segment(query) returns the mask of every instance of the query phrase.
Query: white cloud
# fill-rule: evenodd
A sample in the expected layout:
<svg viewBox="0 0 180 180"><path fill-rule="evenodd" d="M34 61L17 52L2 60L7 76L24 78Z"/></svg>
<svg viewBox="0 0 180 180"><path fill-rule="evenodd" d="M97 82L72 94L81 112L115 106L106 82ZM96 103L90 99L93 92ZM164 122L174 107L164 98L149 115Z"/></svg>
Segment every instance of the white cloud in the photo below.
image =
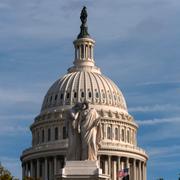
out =
<svg viewBox="0 0 180 180"><path fill-rule="evenodd" d="M146 120L137 120L136 122L140 125L155 125L159 124L172 123L180 122L180 117L173 117L171 118L158 119Z"/></svg>
<svg viewBox="0 0 180 180"><path fill-rule="evenodd" d="M28 127L24 127L19 125L13 125L15 126L11 125L7 126L6 125L4 126L0 126L0 136L3 135L10 136L19 135L20 134L29 132L29 128Z"/></svg>
<svg viewBox="0 0 180 180"><path fill-rule="evenodd" d="M128 111L131 112L150 112L165 111L178 111L180 110L180 106L175 106L171 104L165 104L159 105L161 104L155 104L157 105L150 106L146 106L132 107L128 108Z"/></svg>
<svg viewBox="0 0 180 180"><path fill-rule="evenodd" d="M161 147L149 147L148 150L148 154L151 156L157 157L164 156L162 157L167 157L167 155L176 153L180 151L180 145L173 145L173 147L172 145L170 149L169 146Z"/></svg>
<svg viewBox="0 0 180 180"><path fill-rule="evenodd" d="M8 103L25 102L30 102L39 103L40 100L39 97L42 97L42 94L37 92L36 93L28 92L24 89L25 90L21 89L20 90L16 89L10 89L0 88L0 99L1 103Z"/></svg>

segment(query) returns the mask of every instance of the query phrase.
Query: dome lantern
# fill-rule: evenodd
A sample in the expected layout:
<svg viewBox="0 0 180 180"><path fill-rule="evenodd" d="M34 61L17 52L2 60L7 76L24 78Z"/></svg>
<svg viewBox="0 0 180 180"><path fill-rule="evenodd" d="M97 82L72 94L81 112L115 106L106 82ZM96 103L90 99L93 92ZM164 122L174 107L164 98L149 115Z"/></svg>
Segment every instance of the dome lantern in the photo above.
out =
<svg viewBox="0 0 180 180"><path fill-rule="evenodd" d="M99 73L100 73L100 71L96 66L95 68L94 55L94 48L95 42L90 36L88 32L87 19L88 13L87 15L86 7L83 7L80 17L82 23L80 27L80 32L76 40L72 43L74 43L75 53L75 58L74 62L73 62L75 66L69 69L69 72L82 70L86 70L95 71Z"/></svg>

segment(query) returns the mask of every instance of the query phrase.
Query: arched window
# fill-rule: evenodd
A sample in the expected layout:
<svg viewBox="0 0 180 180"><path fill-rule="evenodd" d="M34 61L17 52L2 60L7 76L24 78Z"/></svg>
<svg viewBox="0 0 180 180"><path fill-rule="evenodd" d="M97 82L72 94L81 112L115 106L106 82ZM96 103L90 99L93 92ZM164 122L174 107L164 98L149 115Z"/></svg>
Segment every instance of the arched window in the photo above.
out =
<svg viewBox="0 0 180 180"><path fill-rule="evenodd" d="M130 143L130 132L131 131L127 130L127 142Z"/></svg>
<svg viewBox="0 0 180 180"><path fill-rule="evenodd" d="M115 140L119 140L118 128L116 126L115 131Z"/></svg>
<svg viewBox="0 0 180 180"><path fill-rule="evenodd" d="M90 45L89 48L89 58L92 59L92 49Z"/></svg>
<svg viewBox="0 0 180 180"><path fill-rule="evenodd" d="M77 46L77 49L76 54L77 58L81 58L79 56L79 46Z"/></svg>
<svg viewBox="0 0 180 180"><path fill-rule="evenodd" d="M83 60L84 56L84 47L85 46L81 45L81 57Z"/></svg>
<svg viewBox="0 0 180 180"><path fill-rule="evenodd" d="M63 130L63 139L66 139L67 138L66 127L64 125Z"/></svg>
<svg viewBox="0 0 180 180"><path fill-rule="evenodd" d="M56 93L55 98L55 102L57 99L58 95Z"/></svg>
<svg viewBox="0 0 180 180"><path fill-rule="evenodd" d="M61 99L63 99L63 93L61 93L60 98Z"/></svg>
<svg viewBox="0 0 180 180"><path fill-rule="evenodd" d="M81 97L84 97L84 92L81 92Z"/></svg>
<svg viewBox="0 0 180 180"><path fill-rule="evenodd" d="M42 130L42 140L41 138L43 144L44 142L44 130Z"/></svg>
<svg viewBox="0 0 180 180"><path fill-rule="evenodd" d="M121 138L123 142L125 140L125 136L124 129L122 129L121 132Z"/></svg>
<svg viewBox="0 0 180 180"><path fill-rule="evenodd" d="M39 132L38 130L37 135L37 144L39 144L40 137Z"/></svg>
<svg viewBox="0 0 180 180"><path fill-rule="evenodd" d="M67 93L67 99L69 99L70 95L70 93Z"/></svg>
<svg viewBox="0 0 180 180"><path fill-rule="evenodd" d="M52 140L51 139L51 129L49 127L48 132L48 141Z"/></svg>
<svg viewBox="0 0 180 180"><path fill-rule="evenodd" d="M55 127L55 140L58 140L58 133L59 135L58 131L58 127Z"/></svg>
<svg viewBox="0 0 180 180"><path fill-rule="evenodd" d="M107 127L107 139L111 139L111 128L109 127Z"/></svg>
<svg viewBox="0 0 180 180"><path fill-rule="evenodd" d="M74 92L74 98L78 97L77 96L77 92Z"/></svg>
<svg viewBox="0 0 180 180"><path fill-rule="evenodd" d="M89 94L89 98L93 97L92 96L91 92L87 93Z"/></svg>
<svg viewBox="0 0 180 180"><path fill-rule="evenodd" d="M88 58L88 45L85 45L85 58Z"/></svg>

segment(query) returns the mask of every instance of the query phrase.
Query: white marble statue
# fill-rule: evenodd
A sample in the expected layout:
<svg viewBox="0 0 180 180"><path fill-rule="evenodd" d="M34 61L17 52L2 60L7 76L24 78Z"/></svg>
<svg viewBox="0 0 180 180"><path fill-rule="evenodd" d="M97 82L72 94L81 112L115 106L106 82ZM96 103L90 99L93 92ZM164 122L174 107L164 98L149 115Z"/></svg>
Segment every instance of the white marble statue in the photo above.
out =
<svg viewBox="0 0 180 180"><path fill-rule="evenodd" d="M68 134L69 142L67 156L67 160L73 161L76 160L97 160L97 153L101 138L102 134L102 130L100 122L100 118L97 112L94 108L90 108L88 102L83 102L85 103L77 103L73 108L68 111L67 121L66 125Z"/></svg>
<svg viewBox="0 0 180 180"><path fill-rule="evenodd" d="M86 102L82 104L82 109L80 112L80 114L78 124L78 132L80 133L81 139L81 160L97 160L97 156L98 148L101 138L102 134L101 132L102 128L101 127L99 114L97 112L94 108L90 108L88 102Z"/></svg>

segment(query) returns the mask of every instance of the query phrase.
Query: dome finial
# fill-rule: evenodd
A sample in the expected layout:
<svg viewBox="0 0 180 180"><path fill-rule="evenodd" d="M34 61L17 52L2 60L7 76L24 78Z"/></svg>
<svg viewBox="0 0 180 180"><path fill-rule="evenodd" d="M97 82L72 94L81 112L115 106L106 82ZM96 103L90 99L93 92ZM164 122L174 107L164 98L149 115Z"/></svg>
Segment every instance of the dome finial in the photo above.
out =
<svg viewBox="0 0 180 180"><path fill-rule="evenodd" d="M80 27L81 30L80 33L77 38L79 39L82 38L86 38L90 37L89 33L88 32L88 28L86 23L87 21L87 16L88 16L87 12L87 8L84 6L81 12L80 18L82 23Z"/></svg>

